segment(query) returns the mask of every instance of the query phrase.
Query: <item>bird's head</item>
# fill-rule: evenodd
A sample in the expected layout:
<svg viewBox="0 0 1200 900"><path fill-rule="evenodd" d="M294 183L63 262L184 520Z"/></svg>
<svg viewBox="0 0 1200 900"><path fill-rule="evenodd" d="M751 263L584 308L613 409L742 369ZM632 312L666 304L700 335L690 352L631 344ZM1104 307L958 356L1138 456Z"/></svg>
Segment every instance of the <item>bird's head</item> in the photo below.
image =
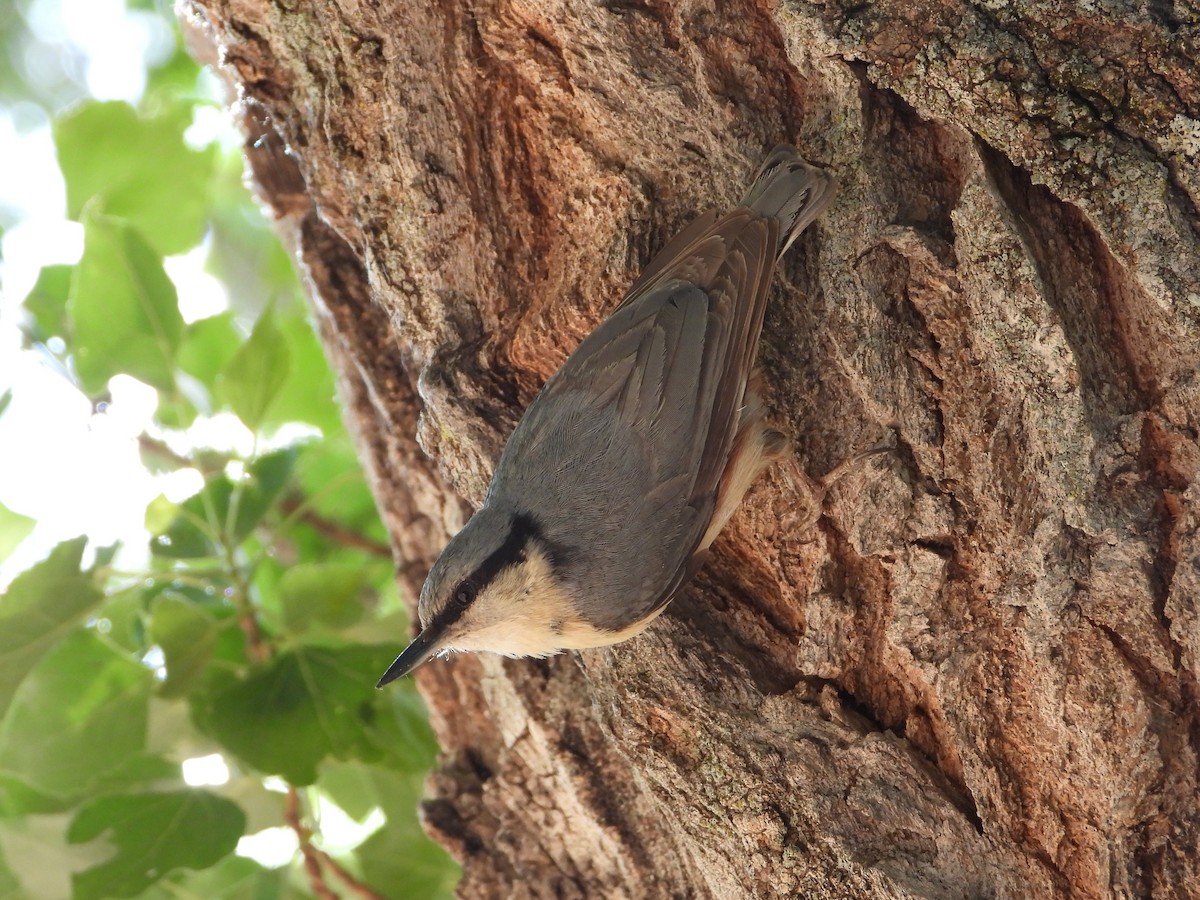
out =
<svg viewBox="0 0 1200 900"><path fill-rule="evenodd" d="M530 515L506 513L484 506L448 544L427 576L419 601L420 633L380 679L379 687L407 674L435 654L457 651L488 651L508 656L547 656L571 647L595 646L585 635L594 630L581 619L572 602L567 569L570 554L546 540L537 521Z"/></svg>

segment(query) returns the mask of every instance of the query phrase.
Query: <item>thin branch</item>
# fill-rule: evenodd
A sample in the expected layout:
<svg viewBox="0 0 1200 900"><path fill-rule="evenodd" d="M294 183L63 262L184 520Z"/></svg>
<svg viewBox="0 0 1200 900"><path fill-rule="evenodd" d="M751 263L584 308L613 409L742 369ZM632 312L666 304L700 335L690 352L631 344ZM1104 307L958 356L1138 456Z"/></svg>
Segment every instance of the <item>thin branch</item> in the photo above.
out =
<svg viewBox="0 0 1200 900"><path fill-rule="evenodd" d="M158 458L172 465L176 468L193 468L204 471L198 460L192 459L181 454L172 449L165 441L143 432L137 437L139 448L142 452Z"/></svg>
<svg viewBox="0 0 1200 900"><path fill-rule="evenodd" d="M359 880L326 852L317 847L312 848L323 864L329 868L346 886L351 893L367 900L386 900L383 895L379 894Z"/></svg>
<svg viewBox="0 0 1200 900"><path fill-rule="evenodd" d="M267 662L272 656L273 648L265 639L250 594L250 586L236 560L233 547L223 541L222 545L228 572L234 583L234 601L239 613L239 623L247 639L252 660L257 663Z"/></svg>
<svg viewBox="0 0 1200 900"><path fill-rule="evenodd" d="M294 786L289 785L285 813L285 820L297 836L312 891L319 900L338 900L337 895L326 882L321 866L320 852L310 841L311 834L301 821L299 793Z"/></svg>
<svg viewBox="0 0 1200 900"><path fill-rule="evenodd" d="M285 516L294 516L322 535L338 543L390 560L392 556L391 548L387 545L360 534L320 515L313 510L304 508L306 500L296 495L290 495L280 500L280 508Z"/></svg>
<svg viewBox="0 0 1200 900"><path fill-rule="evenodd" d="M324 870L327 869L343 882L351 893L366 900L386 900L386 898L360 881L327 853L311 842L312 831L302 823L299 792L295 786L289 785L284 819L297 836L305 867L314 893L321 900L336 898L326 879Z"/></svg>
<svg viewBox="0 0 1200 900"><path fill-rule="evenodd" d="M340 900L326 880L326 869L342 882L350 893L365 900L386 900L359 880L335 859L311 842L312 832L302 821L299 792L295 786L288 785L284 820L296 835L312 892L320 900ZM239 623L246 636L251 658L259 664L272 658L274 648L264 635L252 601L250 585L237 561L234 543L230 537L236 518L236 489L226 519L218 537L227 574L233 582L234 600L239 612ZM280 508L285 517L294 517L331 540L391 560L391 547L345 528L306 507L307 499L291 494L280 501ZM143 433L138 438L141 449L180 468L196 466L196 462L175 452L164 442Z"/></svg>
<svg viewBox="0 0 1200 900"><path fill-rule="evenodd" d="M251 596L250 584L236 557L236 546L230 534L222 531L219 543L227 574L232 582L233 595L231 599L238 611L239 624L247 638L251 659L258 664L268 661L273 654L273 648L265 639ZM205 505L211 519L215 519L215 513L205 495Z"/></svg>
<svg viewBox="0 0 1200 900"><path fill-rule="evenodd" d="M289 495L281 500L279 506L285 517L296 517L319 533L333 541L389 560L393 559L390 546L360 534L326 518L306 507L309 499L296 495ZM181 455L159 439L142 432L138 437L139 448L145 453L156 457L178 468L195 468L204 471L200 461Z"/></svg>

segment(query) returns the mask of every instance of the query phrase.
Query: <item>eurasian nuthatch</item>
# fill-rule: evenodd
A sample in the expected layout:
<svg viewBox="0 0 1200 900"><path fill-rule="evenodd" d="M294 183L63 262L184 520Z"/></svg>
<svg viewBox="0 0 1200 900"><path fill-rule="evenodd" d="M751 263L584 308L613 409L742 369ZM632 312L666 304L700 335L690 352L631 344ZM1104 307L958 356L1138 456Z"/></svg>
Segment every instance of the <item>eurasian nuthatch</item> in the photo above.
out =
<svg viewBox="0 0 1200 900"><path fill-rule="evenodd" d="M772 276L779 257L834 198L835 179L801 159L793 148L781 144L766 158L742 204L722 216L711 210L691 223L656 255L611 315L579 345L530 405L505 447L483 506L451 540L428 575L419 599L420 634L383 675L380 686L407 674L434 654L456 650L542 657L564 650L598 647L625 640L645 629L701 564L709 548L758 474L785 451L786 441L767 427L752 376Z"/></svg>

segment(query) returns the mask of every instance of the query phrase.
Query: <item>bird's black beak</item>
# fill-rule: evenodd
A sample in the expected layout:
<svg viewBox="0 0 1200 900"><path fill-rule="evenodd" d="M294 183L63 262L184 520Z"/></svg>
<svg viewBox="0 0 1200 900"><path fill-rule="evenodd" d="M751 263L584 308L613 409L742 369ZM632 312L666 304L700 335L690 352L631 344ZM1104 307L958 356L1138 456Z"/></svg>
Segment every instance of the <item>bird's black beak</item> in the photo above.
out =
<svg viewBox="0 0 1200 900"><path fill-rule="evenodd" d="M432 627L437 623L431 623L431 627L424 629L396 659L375 686L380 688L410 673L427 660L438 650L443 629Z"/></svg>

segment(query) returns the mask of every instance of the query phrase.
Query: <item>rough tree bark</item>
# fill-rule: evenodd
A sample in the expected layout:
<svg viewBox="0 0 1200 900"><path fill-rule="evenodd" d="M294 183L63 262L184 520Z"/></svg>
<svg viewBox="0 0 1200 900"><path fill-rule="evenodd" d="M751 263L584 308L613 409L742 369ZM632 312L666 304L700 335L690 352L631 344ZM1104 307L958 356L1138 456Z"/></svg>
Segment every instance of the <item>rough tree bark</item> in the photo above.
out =
<svg viewBox="0 0 1200 900"><path fill-rule="evenodd" d="M651 253L696 212L735 200L764 149L786 139L840 176L841 196L782 267L761 352L778 423L794 435L798 463L816 477L894 428L898 449L859 464L823 498L777 472L763 479L717 545L713 562L645 635L622 646L535 662L466 657L427 665L418 676L445 752L424 809L427 826L465 865L464 896L1177 897L1200 895L1200 611L1200 382L1200 73L1200 15L1187 0L1079 6L1053 0L912 3L590 0L188 0L182 12L238 90L254 176L305 270L324 338L410 590L483 494L506 435L541 383L615 302Z"/></svg>

